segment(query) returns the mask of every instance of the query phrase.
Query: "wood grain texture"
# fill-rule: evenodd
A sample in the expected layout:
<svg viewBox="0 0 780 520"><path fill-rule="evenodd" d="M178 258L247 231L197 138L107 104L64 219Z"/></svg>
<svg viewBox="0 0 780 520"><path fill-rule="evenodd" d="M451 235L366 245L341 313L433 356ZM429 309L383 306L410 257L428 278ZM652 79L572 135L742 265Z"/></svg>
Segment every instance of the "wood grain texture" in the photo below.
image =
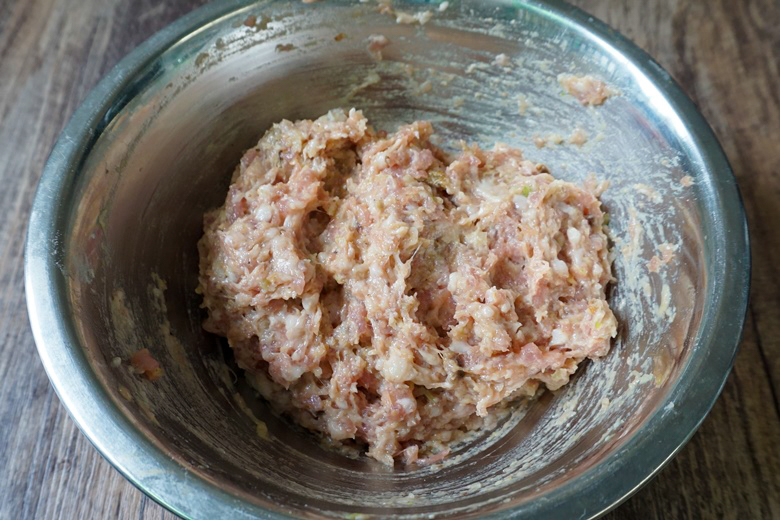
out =
<svg viewBox="0 0 780 520"><path fill-rule="evenodd" d="M753 286L747 324L736 365L718 402L693 439L650 484L609 515L609 519L780 518L780 257L780 60L780 4L774 0L729 1L663 0L647 2L576 0L576 4L635 41L665 67L699 106L719 137L739 181L750 220L753 251ZM23 289L23 238L35 186L47 156L62 127L91 87L127 52L166 24L203 3L197 0L133 0L46 0L22 1L0 0L0 208L4 215L0 225L0 518L110 518L169 519L176 518L138 491L101 457L73 424L51 388L37 356L26 316Z"/></svg>

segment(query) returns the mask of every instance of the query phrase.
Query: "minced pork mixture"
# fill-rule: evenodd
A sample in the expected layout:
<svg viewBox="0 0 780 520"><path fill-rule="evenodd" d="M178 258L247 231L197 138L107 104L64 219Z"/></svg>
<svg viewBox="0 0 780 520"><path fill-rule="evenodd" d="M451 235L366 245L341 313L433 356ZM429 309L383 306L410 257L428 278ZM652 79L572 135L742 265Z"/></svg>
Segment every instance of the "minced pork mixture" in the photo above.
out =
<svg viewBox="0 0 780 520"><path fill-rule="evenodd" d="M389 135L374 131L360 111L334 110L316 120L277 123L243 156L235 172L224 206L205 215L205 233L200 242L200 288L208 314L204 328L227 338L236 359L265 398L304 427L323 433L336 441L354 440L367 447L369 456L385 463L432 463L448 455L450 443L469 430L492 426L493 412L514 398L533 395L541 384L553 390L565 385L581 360L606 355L617 324L604 295L611 276L598 184L581 187L554 178L543 165L524 159L522 151L498 144L489 152L471 145L452 158L429 143L433 130L429 122L414 122Z"/></svg>

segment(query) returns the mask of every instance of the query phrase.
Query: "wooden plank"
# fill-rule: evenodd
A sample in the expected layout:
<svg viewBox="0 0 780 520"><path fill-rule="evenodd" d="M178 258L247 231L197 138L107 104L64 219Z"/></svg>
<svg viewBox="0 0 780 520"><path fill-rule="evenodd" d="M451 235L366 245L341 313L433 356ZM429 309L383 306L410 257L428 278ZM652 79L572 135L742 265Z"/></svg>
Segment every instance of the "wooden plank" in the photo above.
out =
<svg viewBox="0 0 780 520"><path fill-rule="evenodd" d="M679 0L641 2L578 0L574 3L616 28L646 50L670 72L698 104L720 138L740 183L751 223L754 277L748 324L735 369L714 409L692 440L655 480L607 517L611 518L780 518L780 412L778 402L780 372L780 234L775 225L780 219L780 39L780 5L772 0L755 0L750 2ZM35 185L46 158L61 128L91 87L126 53L157 30L203 2L196 0L142 1L96 0L69 2L65 0L0 1L0 207L5 215L0 221L0 497L0 518L176 518L135 489L101 457L75 427L53 392L39 362L27 322L22 279L23 238Z"/></svg>

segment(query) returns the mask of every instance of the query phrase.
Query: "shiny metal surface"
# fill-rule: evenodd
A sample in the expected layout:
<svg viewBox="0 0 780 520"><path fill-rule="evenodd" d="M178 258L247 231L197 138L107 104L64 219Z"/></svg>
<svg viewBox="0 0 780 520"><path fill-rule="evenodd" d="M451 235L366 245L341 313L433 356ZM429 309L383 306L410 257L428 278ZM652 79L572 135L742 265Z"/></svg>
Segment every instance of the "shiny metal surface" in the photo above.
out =
<svg viewBox="0 0 780 520"><path fill-rule="evenodd" d="M410 13L433 9L428 24L400 24L372 4L338 1L311 3L270 1L213 3L179 20L135 50L96 87L63 131L43 174L30 221L25 269L28 307L39 352L54 387L83 432L115 467L153 498L185 518L236 518L293 516L355 518L364 515L438 518L458 516L589 518L609 510L648 480L687 440L712 406L730 369L738 344L747 303L750 258L745 218L736 184L723 154L707 124L663 70L621 36L576 9L557 2L450 2L446 11L426 2L394 2L397 9ZM611 298L622 327L608 359L584 365L570 386L516 409L495 432L486 432L460 448L439 468L389 469L371 461L342 456L270 414L227 370L220 341L203 333L195 280L202 212L222 203L232 169L242 153L276 120L316 116L335 106L363 108L369 118L385 129L418 118L431 119L442 138L510 142L567 180L582 180L591 173L612 183L603 199L612 216L617 281ZM621 92L602 107L584 108L563 93L555 78L562 72L598 74ZM152 384L128 371L128 356L146 346L165 368L165 376ZM567 135L578 126L590 136L585 146L533 146L534 136ZM365 50L369 34L385 34L391 41L379 63ZM647 264L667 243L675 247L671 260L655 274ZM501 52L512 60L507 68L492 62ZM268 435L258 435L257 420L266 423Z"/></svg>

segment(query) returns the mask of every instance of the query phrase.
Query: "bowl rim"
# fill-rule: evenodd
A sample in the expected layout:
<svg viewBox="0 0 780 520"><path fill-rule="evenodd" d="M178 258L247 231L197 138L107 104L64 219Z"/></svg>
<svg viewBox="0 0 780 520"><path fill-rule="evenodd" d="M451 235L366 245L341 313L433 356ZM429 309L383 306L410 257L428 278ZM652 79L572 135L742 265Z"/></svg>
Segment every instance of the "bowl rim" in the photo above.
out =
<svg viewBox="0 0 780 520"><path fill-rule="evenodd" d="M107 461L146 495L174 513L186 518L283 518L296 512L269 504L267 509L246 501L187 470L140 433L114 403L90 367L71 319L63 269L65 253L62 235L68 220L67 203L73 194L75 181L85 158L104 128L123 105L121 93L135 80L136 74L181 40L188 38L222 16L265 3L251 0L215 0L167 25L128 54L92 89L62 131L42 172L32 207L27 232L24 270L28 314L39 355L54 389L78 427ZM704 171L712 179L719 204L723 247L715 250L713 263L722 260L722 277L712 280L715 295L713 321L695 344L702 354L691 358L657 410L646 419L645 428L637 431L615 452L560 487L512 509L494 512L489 517L597 517L616 507L654 477L691 438L716 401L731 370L738 349L747 311L750 285L751 257L747 221L738 185L724 153L707 122L672 77L645 52L609 26L583 11L558 0L532 0L512 5L548 17L552 16L571 28L583 32L651 82L662 93L688 131L691 147Z"/></svg>

